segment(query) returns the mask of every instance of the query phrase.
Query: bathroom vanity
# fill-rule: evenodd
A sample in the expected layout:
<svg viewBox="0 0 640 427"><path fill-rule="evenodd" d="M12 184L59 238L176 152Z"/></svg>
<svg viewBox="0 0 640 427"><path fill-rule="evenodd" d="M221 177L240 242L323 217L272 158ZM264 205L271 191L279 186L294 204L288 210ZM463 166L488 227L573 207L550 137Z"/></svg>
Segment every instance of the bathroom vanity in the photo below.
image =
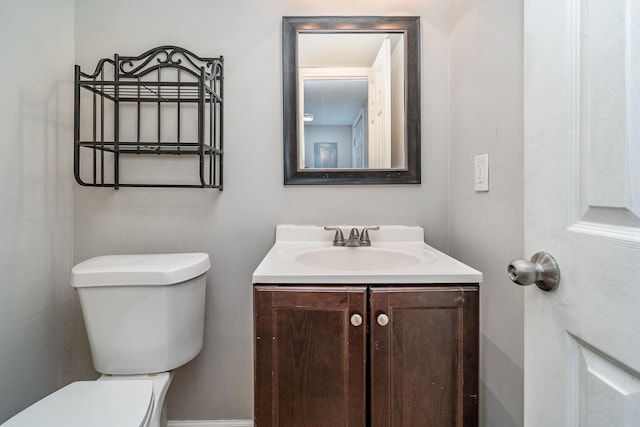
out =
<svg viewBox="0 0 640 427"><path fill-rule="evenodd" d="M333 235L320 227L302 226L278 226L275 244L254 273L255 355L255 423L256 427L277 426L451 426L477 426L478 364L478 307L481 273L426 245L421 227L385 226L371 234L372 246L351 248L331 246Z"/></svg>

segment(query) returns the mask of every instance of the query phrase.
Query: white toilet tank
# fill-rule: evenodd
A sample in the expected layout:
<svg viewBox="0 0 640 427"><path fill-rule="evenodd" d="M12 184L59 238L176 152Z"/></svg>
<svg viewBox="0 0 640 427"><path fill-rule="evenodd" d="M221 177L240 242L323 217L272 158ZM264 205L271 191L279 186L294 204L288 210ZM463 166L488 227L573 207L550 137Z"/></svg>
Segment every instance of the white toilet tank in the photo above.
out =
<svg viewBox="0 0 640 427"><path fill-rule="evenodd" d="M210 267L209 255L202 253L178 253L174 254L121 255L100 256L81 262L72 269L71 284L77 289L90 344L94 367L100 373L120 375L156 373L172 370L192 360L202 350L206 282L205 275Z"/></svg>

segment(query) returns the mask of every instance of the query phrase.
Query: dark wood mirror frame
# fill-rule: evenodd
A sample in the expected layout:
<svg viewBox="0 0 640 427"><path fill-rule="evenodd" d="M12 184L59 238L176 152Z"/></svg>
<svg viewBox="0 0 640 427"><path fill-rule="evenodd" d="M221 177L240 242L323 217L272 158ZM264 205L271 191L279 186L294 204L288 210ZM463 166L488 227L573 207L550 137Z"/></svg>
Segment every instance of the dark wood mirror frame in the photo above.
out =
<svg viewBox="0 0 640 427"><path fill-rule="evenodd" d="M284 130L284 185L310 184L419 184L421 180L420 157L421 119L420 104L420 72L419 17L283 17L283 54ZM404 34L405 52L405 133L406 169L341 169L337 170L325 169L299 169L298 164L299 105L298 94L298 35L302 33L375 33L378 32Z"/></svg>

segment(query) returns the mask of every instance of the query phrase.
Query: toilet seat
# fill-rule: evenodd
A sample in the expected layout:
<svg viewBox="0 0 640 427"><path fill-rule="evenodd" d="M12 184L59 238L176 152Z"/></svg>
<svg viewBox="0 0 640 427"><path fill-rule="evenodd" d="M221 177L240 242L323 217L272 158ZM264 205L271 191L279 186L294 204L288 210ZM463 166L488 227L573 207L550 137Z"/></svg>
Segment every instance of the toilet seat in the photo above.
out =
<svg viewBox="0 0 640 427"><path fill-rule="evenodd" d="M115 426L124 427L143 427L148 425L153 407L153 381L123 381L81 381L72 383L47 396L8 420L2 427L30 427L37 426L66 427L111 427Z"/></svg>

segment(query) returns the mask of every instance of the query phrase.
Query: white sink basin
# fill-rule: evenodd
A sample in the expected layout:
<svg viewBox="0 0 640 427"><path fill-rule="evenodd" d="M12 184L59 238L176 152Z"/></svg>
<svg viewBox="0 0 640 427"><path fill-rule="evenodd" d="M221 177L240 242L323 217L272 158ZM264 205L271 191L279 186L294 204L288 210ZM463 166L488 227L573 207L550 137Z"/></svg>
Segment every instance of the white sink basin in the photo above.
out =
<svg viewBox="0 0 640 427"><path fill-rule="evenodd" d="M352 271L356 272L365 271L382 271L395 270L415 266L423 262L424 256L419 256L427 253L410 253L402 251L389 249L382 249L371 247L331 247L304 252L295 257L295 261L308 266L341 271Z"/></svg>
<svg viewBox="0 0 640 427"><path fill-rule="evenodd" d="M335 285L358 284L435 284L478 283L482 281L482 273L427 245L424 241L424 230L420 227L398 226L381 226L379 230L370 233L371 247L338 247L332 245L333 234L318 226L278 225L276 231L276 242L253 273L252 280L254 284L314 284ZM353 226L340 226L347 233Z"/></svg>

